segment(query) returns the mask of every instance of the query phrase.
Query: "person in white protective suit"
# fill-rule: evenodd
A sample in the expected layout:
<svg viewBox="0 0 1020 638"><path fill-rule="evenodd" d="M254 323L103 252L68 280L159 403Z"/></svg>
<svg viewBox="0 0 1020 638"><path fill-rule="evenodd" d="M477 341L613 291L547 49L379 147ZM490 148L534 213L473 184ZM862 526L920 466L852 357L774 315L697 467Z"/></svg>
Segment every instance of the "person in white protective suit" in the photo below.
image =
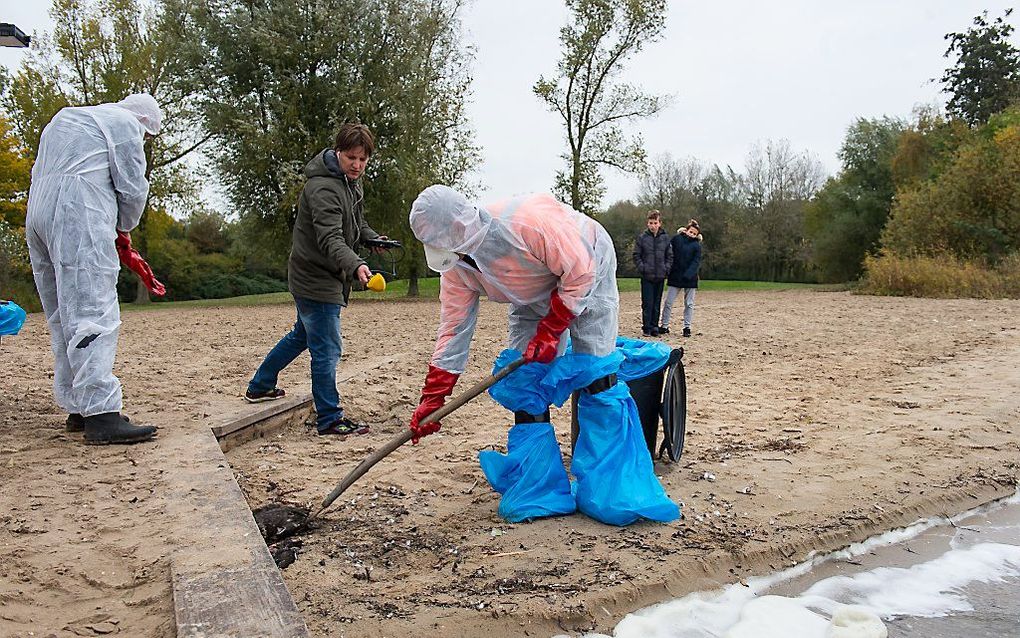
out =
<svg viewBox="0 0 1020 638"><path fill-rule="evenodd" d="M441 273L440 316L437 341L420 401L409 425L416 440L439 429L439 423L419 424L420 420L443 405L465 367L476 322L480 296L485 295L491 300L509 304L509 347L523 352L525 360L549 363L566 347L561 334L569 329L574 353L604 356L614 352L618 328L619 299L615 275L617 258L611 238L602 225L546 194L529 195L479 208L450 187L438 185L425 189L413 203L408 220L415 235L424 245L428 267ZM515 413L516 423L548 422L548 413L541 415ZM610 378L598 380L585 390L596 394L614 385Z"/></svg>
<svg viewBox="0 0 1020 638"><path fill-rule="evenodd" d="M120 267L115 241L119 232L127 233L136 227L145 208L149 187L146 176L145 138L159 134L163 114L152 95L134 94L117 103L80 107L67 107L60 110L43 130L31 181L26 222L26 234L35 281L51 333L52 349L55 357L54 390L57 404L68 413L67 431L84 431L86 444L132 443L152 439L155 427L134 425L122 414L122 388L113 371L120 321L116 284Z"/></svg>

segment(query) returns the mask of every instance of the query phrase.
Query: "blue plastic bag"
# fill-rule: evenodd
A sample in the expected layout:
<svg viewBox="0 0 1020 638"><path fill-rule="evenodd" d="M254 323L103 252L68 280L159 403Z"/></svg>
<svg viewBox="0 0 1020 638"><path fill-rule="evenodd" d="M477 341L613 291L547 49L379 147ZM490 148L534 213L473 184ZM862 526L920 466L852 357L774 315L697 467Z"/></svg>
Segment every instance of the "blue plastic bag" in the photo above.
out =
<svg viewBox="0 0 1020 638"><path fill-rule="evenodd" d="M0 336L13 335L18 334L26 319L26 312L17 304L12 301L0 301Z"/></svg>
<svg viewBox="0 0 1020 638"><path fill-rule="evenodd" d="M479 452L479 463L492 488L502 495L498 511L501 516L512 523L542 517L573 513L576 508L569 481L552 425L547 423L516 424L508 433L507 454L487 450ZM555 364L534 363L523 366L490 388L490 396L509 410L543 414L551 404L549 388L541 383ZM501 352L494 365L494 373L522 356L520 352L508 349Z"/></svg>
<svg viewBox="0 0 1020 638"><path fill-rule="evenodd" d="M578 481L572 486L578 510L607 524L626 525L642 518L665 522L677 519L680 510L668 497L655 476L636 408L625 383L619 381L615 387L596 395L580 394L578 412L580 431L570 468ZM573 498L568 504L563 487L567 478L551 424L519 424L510 430L507 455L488 450L478 453L482 469L493 488L502 494L498 513L512 522L573 511ZM489 394L504 407L540 415L551 405L562 405L572 392L610 374L642 376L664 366L670 351L667 346L626 339L612 354L602 357L569 352L548 364L532 363L522 367L492 387ZM504 350L496 360L494 373L522 356L518 351Z"/></svg>
<svg viewBox="0 0 1020 638"><path fill-rule="evenodd" d="M581 392L578 403L579 431L570 468L576 479L575 494L578 510L603 523L621 526L628 525L641 518L664 522L676 520L680 515L679 507L669 499L654 473L653 464L646 445L637 409L625 383L620 381L613 388L594 395Z"/></svg>
<svg viewBox="0 0 1020 638"><path fill-rule="evenodd" d="M491 387L489 391L490 396L504 407L514 411L521 410L534 414L541 414L551 405L562 406L574 390L585 387L594 381L617 371L625 359L624 353L618 350L604 357L582 354L572 354L568 348L567 353L548 364L532 363L523 366ZM518 350L505 349L497 358L493 368L493 374L523 356Z"/></svg>
<svg viewBox="0 0 1020 638"><path fill-rule="evenodd" d="M616 343L617 351L623 354L624 360L618 371L618 378L622 381L629 381L647 376L661 369L667 364L672 351L671 347L661 342L649 342L623 337L618 337Z"/></svg>
<svg viewBox="0 0 1020 638"><path fill-rule="evenodd" d="M508 433L508 450L506 454L488 450L479 452L479 462L486 477L493 489L502 495L498 509L500 516L513 523L539 518L574 513L576 507L569 480L561 456L552 425L548 423L516 424Z"/></svg>

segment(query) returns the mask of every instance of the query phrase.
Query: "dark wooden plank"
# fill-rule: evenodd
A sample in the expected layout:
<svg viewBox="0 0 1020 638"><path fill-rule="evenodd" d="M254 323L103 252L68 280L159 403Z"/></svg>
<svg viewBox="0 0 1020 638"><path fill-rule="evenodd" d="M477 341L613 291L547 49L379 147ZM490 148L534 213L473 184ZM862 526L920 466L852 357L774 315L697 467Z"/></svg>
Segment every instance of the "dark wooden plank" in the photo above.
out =
<svg viewBox="0 0 1020 638"><path fill-rule="evenodd" d="M293 408L289 411L273 415L239 428L233 428L230 432L218 437L219 445L224 453L242 444L271 435L282 429L289 427L303 424L312 412L313 407L310 401L303 405Z"/></svg>
<svg viewBox="0 0 1020 638"><path fill-rule="evenodd" d="M259 407L253 412L240 417L233 417L211 427L216 438L222 438L256 423L269 419L279 414L309 407L312 402L311 394L306 394L261 404L255 404Z"/></svg>

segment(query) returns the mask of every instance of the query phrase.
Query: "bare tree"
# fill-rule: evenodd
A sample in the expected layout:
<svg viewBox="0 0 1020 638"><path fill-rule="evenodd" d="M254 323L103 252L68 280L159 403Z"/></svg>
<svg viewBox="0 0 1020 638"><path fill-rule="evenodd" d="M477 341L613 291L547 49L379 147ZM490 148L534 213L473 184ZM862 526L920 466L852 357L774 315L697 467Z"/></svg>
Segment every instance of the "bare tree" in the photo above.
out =
<svg viewBox="0 0 1020 638"><path fill-rule="evenodd" d="M711 172L711 167L692 157L676 159L666 152L651 159L641 176L641 188L638 199L642 205L659 210L669 216L675 213L678 221L687 222L678 218L694 216L699 201L705 197L706 182Z"/></svg>
<svg viewBox="0 0 1020 638"><path fill-rule="evenodd" d="M801 276L807 260L803 226L805 206L825 180L825 171L819 160L807 152L796 154L787 140L754 145L745 162L745 172L741 180L744 205L739 223L741 236L734 238L733 245L743 252L743 258L759 278L776 281L795 279Z"/></svg>

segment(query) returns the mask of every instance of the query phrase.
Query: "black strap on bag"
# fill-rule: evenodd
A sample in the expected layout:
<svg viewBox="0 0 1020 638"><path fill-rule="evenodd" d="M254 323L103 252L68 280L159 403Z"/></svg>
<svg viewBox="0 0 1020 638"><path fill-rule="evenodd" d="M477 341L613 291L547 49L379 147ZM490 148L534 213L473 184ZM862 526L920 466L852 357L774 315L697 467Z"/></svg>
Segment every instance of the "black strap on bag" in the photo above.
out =
<svg viewBox="0 0 1020 638"><path fill-rule="evenodd" d="M515 424L542 423L550 423L550 412L547 408L543 414L532 414L525 411L514 411Z"/></svg>
<svg viewBox="0 0 1020 638"><path fill-rule="evenodd" d="M613 387L617 384L617 373L612 373L612 374L599 378L584 388L585 392L591 395L599 394Z"/></svg>

